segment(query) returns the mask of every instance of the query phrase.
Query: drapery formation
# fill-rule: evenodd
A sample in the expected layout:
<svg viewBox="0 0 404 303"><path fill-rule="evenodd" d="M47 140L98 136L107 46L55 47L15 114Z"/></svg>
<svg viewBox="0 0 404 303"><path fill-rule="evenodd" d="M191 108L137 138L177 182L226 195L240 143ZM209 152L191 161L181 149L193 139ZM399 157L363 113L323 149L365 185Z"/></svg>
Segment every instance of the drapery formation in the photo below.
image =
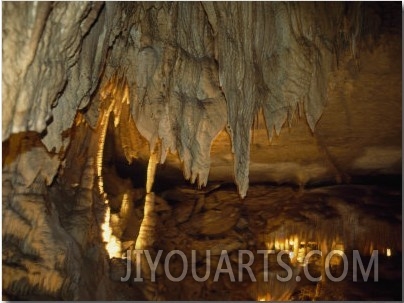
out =
<svg viewBox="0 0 404 303"><path fill-rule="evenodd" d="M251 191L243 202L233 190L221 189L231 174L227 169L232 157L228 153L226 132L214 139L221 130L228 129L233 152L234 175L241 197L246 196L249 183L249 168L251 182L291 183L301 185L347 179L364 174L401 174L401 19L385 4L354 3L210 2L131 3L107 2L4 2L3 7L3 76L2 80L3 136L2 206L3 222L3 299L54 299L112 300L126 291L112 284L110 269L123 260L108 258L104 234L115 232L119 241L126 225L130 225L133 238L139 225L127 223L135 205L144 196L145 188L133 184L131 178L121 179L114 171L125 159L136 164L150 157L141 147L148 145L152 160L172 164L169 152L177 152L182 162L185 177L202 186L215 177L218 182L196 194L193 189L160 191L155 188L155 208L171 212L163 221L165 247L178 247L188 242L199 251L214 247L218 255L223 244L235 249L244 248L268 220L270 232L276 234L284 211L295 218L290 222L290 233L309 238L297 227L301 223L312 232L321 218L327 226L330 212L320 217L316 215L317 205L324 205L323 193L308 198L307 209L281 190L271 205L274 189ZM350 192L343 187L343 193L349 192L347 204L330 199L325 204L336 205L340 214L336 222L349 222L341 231L346 235L357 225L363 230L363 248L369 250L374 244L368 235L373 234L382 247L398 250L401 235L396 228L401 220L394 208L379 221L393 221L383 226L371 218L363 223L350 206L355 201L366 209L373 209L375 214L385 207L384 200L399 200L400 191L386 195L367 190ZM258 122L261 144L267 130L269 139L297 114L303 117L295 133L279 145L254 144L250 155L251 126L263 115L266 126ZM156 176L171 180L177 167L163 171L157 167ZM372 52L362 46L372 46L373 34L379 30L382 37ZM122 243L109 257L118 255L129 245ZM141 179L146 173L138 165L134 178ZM166 202L177 194L180 200L173 206ZM370 202L377 195L379 208L374 208ZM363 65L358 64L360 45L364 51L361 55ZM224 239L214 237L233 229ZM314 133L306 132L305 120ZM183 226L186 242L178 227ZM325 108L324 119L316 126ZM330 226L332 234L337 229L335 224ZM209 161L212 141L212 166ZM331 102L326 106L328 90ZM299 211L291 212L291 204ZM155 184L165 183L157 178ZM261 212L267 204L271 208Z"/></svg>
<svg viewBox="0 0 404 303"><path fill-rule="evenodd" d="M210 147L213 139L226 125L231 137L234 156L234 175L241 197L246 195L248 184L250 130L257 111L263 109L269 136L275 131L278 135L282 126L298 109L300 114L304 111L308 123L313 131L326 103L328 75L337 61L336 56L341 49L350 47L353 56L357 56L357 42L362 24L360 3L274 3L268 2L224 3L44 3L40 3L4 3L3 10L3 142L12 134L29 130L42 133L42 141L51 152L58 153L67 149L70 138L65 132L72 127L77 111L83 112L89 124L95 127L102 105L94 97L104 81L119 73L129 87L131 117L140 133L149 141L151 151L158 144L163 163L168 151L176 151L183 162L184 176L201 186L207 183L210 164Z"/></svg>

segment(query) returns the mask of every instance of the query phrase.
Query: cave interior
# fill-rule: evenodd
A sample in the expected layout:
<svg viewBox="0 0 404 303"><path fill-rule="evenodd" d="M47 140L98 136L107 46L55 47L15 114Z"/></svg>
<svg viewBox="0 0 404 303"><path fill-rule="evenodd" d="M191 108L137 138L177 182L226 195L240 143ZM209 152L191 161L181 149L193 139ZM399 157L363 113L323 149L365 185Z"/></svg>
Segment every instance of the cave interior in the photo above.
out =
<svg viewBox="0 0 404 303"><path fill-rule="evenodd" d="M249 301L402 300L402 19L401 2L48 2L2 2L2 300L245 300ZM249 270L240 270L242 252L250 251L254 259L250 269L257 281L252 281ZM283 262L269 254L268 264L263 264L262 251L281 253ZM357 251L368 275L353 267ZM197 281L191 268L202 278L210 265L211 272L204 281ZM145 256L146 250L153 261L159 259L153 272ZM305 258L316 250L322 255ZM286 274L290 274L288 281L279 281ZM331 278L347 276L338 282ZM331 251L340 252L327 258ZM140 250L144 255L132 255Z"/></svg>

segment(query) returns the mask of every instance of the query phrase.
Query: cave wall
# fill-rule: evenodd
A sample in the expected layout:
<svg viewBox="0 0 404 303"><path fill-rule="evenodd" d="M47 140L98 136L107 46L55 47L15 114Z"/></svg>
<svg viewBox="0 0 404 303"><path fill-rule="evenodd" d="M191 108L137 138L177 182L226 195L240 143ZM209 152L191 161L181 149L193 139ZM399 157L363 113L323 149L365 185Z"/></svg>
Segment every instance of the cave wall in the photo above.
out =
<svg viewBox="0 0 404 303"><path fill-rule="evenodd" d="M309 126L313 130L322 113L326 100L328 77L340 52L349 46L355 61L362 27L362 11L359 4L285 3L180 3L155 3L136 4L92 3L58 4L42 3L38 5L22 4L23 13L13 20L17 4L4 4L4 68L8 74L3 91L3 141L11 134L27 130L45 132L43 140L48 149L57 152L67 147L69 136L62 136L63 132L71 127L76 111L84 109L91 126L97 121L99 104L89 101L102 79L109 79L116 73L122 74L122 80L127 82L132 116L141 134L149 141L151 151L161 139L161 163L165 160L168 151L177 152L184 165L184 176L192 182L198 180L199 185L206 185L210 164L209 150L212 141L225 124L230 134L234 156L234 175L241 197L247 193L251 134L250 129L256 112L262 107L270 138L274 127L278 134L286 119L292 117L299 103L304 110ZM21 40L8 39L9 34L21 31ZM16 68L12 68L15 61L19 62ZM25 47L18 46L25 40Z"/></svg>
<svg viewBox="0 0 404 303"><path fill-rule="evenodd" d="M209 180L234 180L242 197L247 194L250 169L254 180L309 182L311 173L301 176L311 162L331 167L326 174L314 166L314 174L319 178L343 178L353 167L368 169L397 173L401 170L401 87L399 33L388 31L396 24L386 24L389 9L355 3L203 3L19 2L2 4L3 24L2 138L3 142L3 290L9 298L94 299L96 295L87 289L106 288L107 256L101 243L100 229L106 209L98 186L97 155L103 147L106 125L111 115L118 130L126 158L131 162L147 145L148 152L158 151L161 160L183 169L185 178L202 186ZM87 272L90 268L99 282L96 286ZM292 126L278 137L286 120ZM277 179L271 172L288 171ZM304 150L301 154L290 152L298 146ZM389 155L379 145L388 146ZM300 163L297 167L284 162ZM379 106L382 97L386 102Z"/></svg>
<svg viewBox="0 0 404 303"><path fill-rule="evenodd" d="M356 66L350 55L346 54L340 58L340 68L331 73L327 104L313 133L302 116L297 112L292 120L284 125L279 136L275 135L269 140L264 118L261 111L257 116L253 125L250 159L250 182L255 183L264 181L279 184L296 184L301 186L318 184L360 182L366 178L376 181L378 176L402 175L402 93L400 87L402 82L401 67L401 36L397 33L384 32L373 49L361 49L360 66ZM218 181L232 182L233 158L231 152L231 141L226 132L221 132L212 145L211 156L212 161L209 181L213 182ZM168 160L175 167L181 167L174 157ZM379 178L379 183L384 178Z"/></svg>

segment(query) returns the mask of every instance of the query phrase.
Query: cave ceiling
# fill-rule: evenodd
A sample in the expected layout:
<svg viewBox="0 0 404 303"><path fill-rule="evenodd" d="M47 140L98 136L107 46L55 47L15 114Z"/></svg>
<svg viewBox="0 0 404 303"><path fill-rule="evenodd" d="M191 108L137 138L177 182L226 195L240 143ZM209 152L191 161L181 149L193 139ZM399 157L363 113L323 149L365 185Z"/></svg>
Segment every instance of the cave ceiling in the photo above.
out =
<svg viewBox="0 0 404 303"><path fill-rule="evenodd" d="M29 131L38 132L48 151L63 160L64 153L68 148L77 115L82 115L89 127L95 128L103 116L113 112L116 125L123 124L121 135L126 158L129 162L136 157L139 146L130 146L135 128L146 141L151 152L158 152L162 164L168 157L182 169L185 177L200 186L207 185L210 169L213 180L225 172L211 165L211 155L219 145L228 146L226 168L228 178L232 175L242 198L246 195L249 182L249 170L265 166L276 171L276 163L272 163L270 139L288 144L277 139L282 128L290 128L287 140L294 140L301 135L293 131L294 124L303 135L303 153L309 159L315 157L309 150L316 143L318 154L332 135L349 136L348 132L360 131L361 118L354 113L364 106L364 113L370 105L355 94L368 79L364 60L372 60L371 56L360 59L361 47L377 35L378 28L369 22L373 11L358 3L239 3L215 2L181 3L43 2L10 3L3 4L3 142L13 134ZM294 169L308 171L301 182L310 180L311 170L322 170L317 160L305 167L295 161L300 156L296 153L288 162ZM378 145L373 144L354 159L358 166L377 153ZM331 154L336 160L325 159L335 172L347 163L336 164L341 155ZM268 158L255 161L250 155L269 153ZM317 143L308 142L319 127L318 135ZM386 69L395 63L391 60L380 67ZM392 157L397 159L397 150L390 146ZM328 110L329 114L317 125L323 113ZM224 157L215 157L214 163L224 161ZM278 177L295 180L299 176ZM260 144L252 145L253 135ZM218 135L224 141L215 145ZM122 109L128 105L131 114ZM396 94L391 87L386 93ZM174 152L178 161L171 156Z"/></svg>
<svg viewBox="0 0 404 303"><path fill-rule="evenodd" d="M366 176L388 183L390 176L402 178L402 56L400 3L339 2L2 2L2 173L3 299L116 299L123 286L111 285L108 276L114 266L110 248L127 245L120 237L127 226L131 233L130 243L147 242L148 236L136 237L148 228L155 234L167 232L158 242L165 247L181 245L187 241L199 248L228 246L239 249L248 245L270 218L272 232L276 232L285 214L292 216L289 228L303 239L316 232L311 223L329 226L328 216L334 215L332 228L323 245L333 244L341 224L345 235L350 235L351 223L362 232L362 249L368 251L372 246L399 251L401 217L398 213L401 192L389 188L385 191L344 186ZM127 219L147 203L151 205L143 215L156 219L153 226L140 227L141 215ZM320 184L344 184L330 191L310 188ZM384 213L385 217L370 216L366 205L375 198L374 213ZM196 186L174 187L187 179ZM298 202L303 199L308 208L302 210ZM156 217L172 211L164 220ZM344 218L350 215L352 219L347 226ZM294 189L277 187L293 184ZM385 202L392 207L385 213ZM373 233L378 241L368 240Z"/></svg>

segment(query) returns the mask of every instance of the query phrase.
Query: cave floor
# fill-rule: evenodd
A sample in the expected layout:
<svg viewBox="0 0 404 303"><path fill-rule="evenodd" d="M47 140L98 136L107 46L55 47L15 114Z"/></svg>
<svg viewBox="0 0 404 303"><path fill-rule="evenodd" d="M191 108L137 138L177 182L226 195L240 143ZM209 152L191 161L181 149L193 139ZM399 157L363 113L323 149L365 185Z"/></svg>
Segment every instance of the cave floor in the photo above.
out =
<svg viewBox="0 0 404 303"><path fill-rule="evenodd" d="M123 300L262 300L400 300L402 292L401 229L401 185L334 185L303 188L265 184L251 184L247 197L240 199L234 186L224 184L210 185L204 190L199 190L190 185L180 185L154 192L145 200L144 190L129 188L121 183L119 190L115 187L115 195L108 195L111 212L110 224L119 246L119 252L110 261L112 282L118 290L110 299ZM153 262L161 249L161 255L156 270L155 282L151 281L150 267L145 258L146 249ZM254 257L251 268L255 283L245 268L239 277L239 263L248 263L248 251ZM202 278L206 273L208 255L210 251L210 274L205 282L197 282L193 277L191 268ZM325 259L331 250L342 251L347 258L346 265L338 253ZM126 282L120 282L120 278L127 275L127 264L131 264L131 278ZM268 276L265 280L264 253L269 253ZM138 263L134 253L135 248L144 252ZM121 257L122 253L131 255L132 263ZM308 253L321 250L322 257L315 254L308 258ZM285 282L280 282L277 275L290 278ZM354 277L354 265L357 261L357 281ZM144 282L134 282L139 273ZM311 277L323 277L321 282L314 281ZM332 281L333 277L343 277L339 282ZM280 258L283 263L276 259L279 253L283 254ZM227 251L226 256L221 255L223 249ZM359 260L365 268L361 271ZM176 249L182 253L170 253ZM354 260L354 251L359 252ZM181 281L172 281L174 277Z"/></svg>

